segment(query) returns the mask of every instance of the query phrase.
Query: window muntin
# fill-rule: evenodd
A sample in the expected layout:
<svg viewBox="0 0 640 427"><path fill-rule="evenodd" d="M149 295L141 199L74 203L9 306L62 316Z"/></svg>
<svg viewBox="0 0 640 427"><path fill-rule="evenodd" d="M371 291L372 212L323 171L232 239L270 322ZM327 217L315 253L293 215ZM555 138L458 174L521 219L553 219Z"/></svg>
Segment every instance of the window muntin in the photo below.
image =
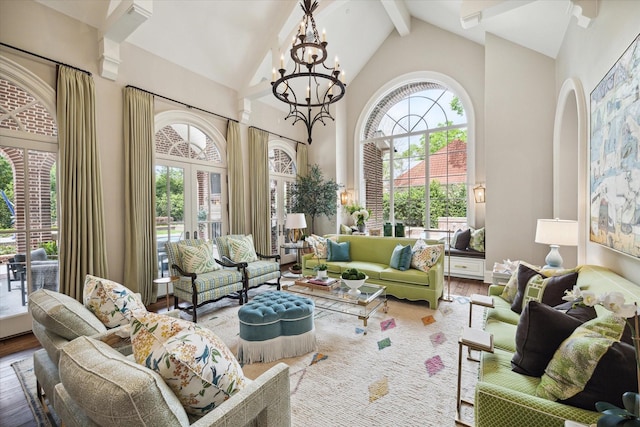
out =
<svg viewBox="0 0 640 427"><path fill-rule="evenodd" d="M156 153L161 154L168 155L172 157L192 159L221 164L223 160L220 152L212 139L207 136L205 132L192 125L183 123L175 123L166 126L156 132Z"/></svg>

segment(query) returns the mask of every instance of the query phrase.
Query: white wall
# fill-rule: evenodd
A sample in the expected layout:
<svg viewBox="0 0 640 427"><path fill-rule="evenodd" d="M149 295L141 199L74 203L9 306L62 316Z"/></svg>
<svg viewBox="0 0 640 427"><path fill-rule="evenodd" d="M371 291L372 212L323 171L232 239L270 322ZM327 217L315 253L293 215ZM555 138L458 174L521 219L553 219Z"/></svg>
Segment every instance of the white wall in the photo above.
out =
<svg viewBox="0 0 640 427"><path fill-rule="evenodd" d="M237 92L126 43L121 44L121 64L116 82L100 77L98 70L98 34L97 30L30 0L16 1L2 0L0 18L0 41L92 72L96 89L96 105L97 139L100 151L107 235L108 278L121 282L124 274L124 158L122 89L128 84L238 120ZM305 127L283 122L284 112L257 102L252 105L253 112L248 123L240 126L244 158L248 158L247 127L252 125L301 141L306 141ZM56 66L3 48L0 52L34 72L55 88ZM226 122L202 112L202 117L212 122L222 133L226 135ZM157 100L157 111L184 108ZM249 191L245 188L246 206L250 206L248 201ZM245 175L249 174L248 163L245 167ZM135 290L137 284L127 284Z"/></svg>
<svg viewBox="0 0 640 427"><path fill-rule="evenodd" d="M544 264L544 258L549 251L549 247L534 243L536 223L537 218L552 218L552 149L555 94L554 61L550 58L507 41L487 33L485 51L485 154L487 182L486 225L487 232L486 265L490 269L495 262L505 259L523 259L535 264Z"/></svg>
<svg viewBox="0 0 640 427"><path fill-rule="evenodd" d="M556 61L556 84L558 91L565 80L572 77L581 80L587 105L587 112L591 92L639 33L640 29L640 2L621 0L599 0L598 5L598 15L587 30L572 24L568 29L559 55ZM586 234L586 256L585 263L604 265L636 283L640 283L640 260L614 251L601 245L589 242ZM580 195L581 200L585 201L579 209L589 210L588 160L585 155L579 159L583 173L578 179L586 181L585 194ZM580 224L585 232L588 228L588 212L581 212L583 219ZM587 147L581 147L585 153L589 153Z"/></svg>

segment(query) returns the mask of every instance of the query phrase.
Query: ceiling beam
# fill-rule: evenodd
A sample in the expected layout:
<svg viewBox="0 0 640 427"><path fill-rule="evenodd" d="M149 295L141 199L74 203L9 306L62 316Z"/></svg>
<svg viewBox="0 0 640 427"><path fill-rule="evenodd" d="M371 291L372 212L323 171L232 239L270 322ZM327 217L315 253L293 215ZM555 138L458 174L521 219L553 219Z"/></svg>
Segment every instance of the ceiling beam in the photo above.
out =
<svg viewBox="0 0 640 427"><path fill-rule="evenodd" d="M593 20L597 17L598 11L598 0L572 0L570 3L568 12L577 18L577 23L580 27L584 28L588 28Z"/></svg>
<svg viewBox="0 0 640 427"><path fill-rule="evenodd" d="M410 34L410 24L411 16L405 3L404 0L380 0L384 8L400 36L403 37Z"/></svg>
<svg viewBox="0 0 640 427"><path fill-rule="evenodd" d="M491 18L533 2L533 0L463 0L460 9L460 18L462 29L468 29L477 26L484 19Z"/></svg>
<svg viewBox="0 0 640 427"><path fill-rule="evenodd" d="M124 0L109 14L103 26L100 30L101 37L99 43L99 70L101 76L113 80L117 79L120 60L120 44L124 41L143 23L150 18L153 12L153 0Z"/></svg>

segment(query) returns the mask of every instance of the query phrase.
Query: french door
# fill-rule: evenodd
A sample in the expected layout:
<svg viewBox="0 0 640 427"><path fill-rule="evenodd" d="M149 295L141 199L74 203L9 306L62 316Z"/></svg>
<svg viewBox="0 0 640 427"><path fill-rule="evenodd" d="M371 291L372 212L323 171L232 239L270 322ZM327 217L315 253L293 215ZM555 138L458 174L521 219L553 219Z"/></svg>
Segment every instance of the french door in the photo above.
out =
<svg viewBox="0 0 640 427"><path fill-rule="evenodd" d="M291 201L290 196L292 187L295 185L295 178L289 177L278 177L272 175L270 182L271 204L271 213L272 253L280 253L281 257L281 263L291 263L296 261L297 254L296 249L291 249L281 248L282 245L290 242L288 231L285 226L286 218L287 213L291 213Z"/></svg>
<svg viewBox="0 0 640 427"><path fill-rule="evenodd" d="M197 164L188 164L167 160L159 160L156 165L156 229L159 252L163 252L165 241L176 241L188 238L212 239L228 232L226 176L226 169Z"/></svg>

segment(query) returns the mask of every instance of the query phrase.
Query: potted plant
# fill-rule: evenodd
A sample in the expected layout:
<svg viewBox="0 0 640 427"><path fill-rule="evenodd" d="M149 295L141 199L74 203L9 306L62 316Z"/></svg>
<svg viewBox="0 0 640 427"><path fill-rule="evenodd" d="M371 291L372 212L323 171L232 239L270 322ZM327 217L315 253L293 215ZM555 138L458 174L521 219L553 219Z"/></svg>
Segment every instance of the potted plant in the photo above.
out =
<svg viewBox="0 0 640 427"><path fill-rule="evenodd" d="M294 274L301 274L302 272L302 267L300 264L296 263L289 268L289 271Z"/></svg>
<svg viewBox="0 0 640 427"><path fill-rule="evenodd" d="M361 293L358 289L363 285L368 277L363 273L359 271L355 268L351 268L344 271L341 275L342 280L350 289L348 293L355 296Z"/></svg>
<svg viewBox="0 0 640 427"><path fill-rule="evenodd" d="M291 189L290 198L292 205L292 212L304 212L311 220L311 232L315 234L315 221L317 217L325 216L330 220L336 213L338 184L333 179L325 179L318 165L314 164L310 168L306 176L298 176L295 186Z"/></svg>
<svg viewBox="0 0 640 427"><path fill-rule="evenodd" d="M328 265L324 263L320 263L314 267L315 272L316 271L318 279L319 278L325 278L327 277L327 273Z"/></svg>

